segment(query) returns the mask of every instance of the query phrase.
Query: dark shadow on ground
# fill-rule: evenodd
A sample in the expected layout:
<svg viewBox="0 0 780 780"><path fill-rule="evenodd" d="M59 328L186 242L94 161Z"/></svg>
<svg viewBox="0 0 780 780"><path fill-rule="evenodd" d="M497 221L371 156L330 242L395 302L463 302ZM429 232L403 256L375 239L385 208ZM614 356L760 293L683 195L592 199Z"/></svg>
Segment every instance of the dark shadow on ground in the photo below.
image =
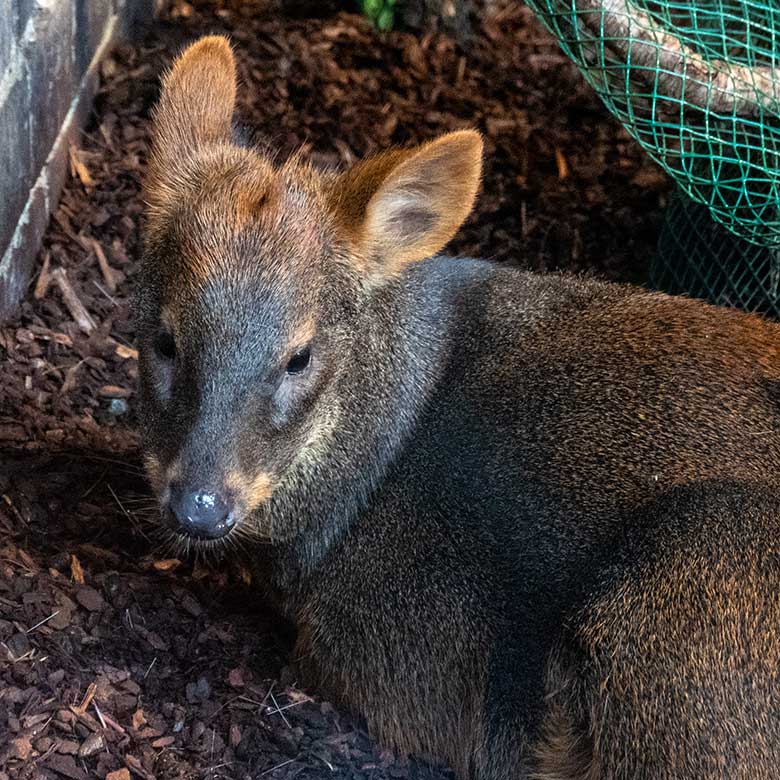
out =
<svg viewBox="0 0 780 780"><path fill-rule="evenodd" d="M53 455L5 455L0 470L0 731L9 737L0 744L0 776L18 779L46 777L101 778L126 768L140 778L320 778L337 776L347 778L444 778L448 775L381 753L354 720L299 688L294 669L288 665L291 633L263 603L262 595L239 565L209 566L166 557L155 539L153 516L156 511L136 459L72 452Z"/></svg>

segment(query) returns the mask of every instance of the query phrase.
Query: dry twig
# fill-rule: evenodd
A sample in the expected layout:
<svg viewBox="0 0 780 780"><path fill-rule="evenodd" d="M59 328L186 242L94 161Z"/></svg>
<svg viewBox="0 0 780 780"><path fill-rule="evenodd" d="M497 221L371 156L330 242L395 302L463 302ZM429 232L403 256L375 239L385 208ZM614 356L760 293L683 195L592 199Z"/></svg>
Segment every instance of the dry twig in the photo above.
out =
<svg viewBox="0 0 780 780"><path fill-rule="evenodd" d="M52 273L52 278L59 288L66 307L71 315L83 332L87 334L91 333L96 327L93 319L76 294L68 279L64 268L57 268Z"/></svg>
<svg viewBox="0 0 780 780"><path fill-rule="evenodd" d="M98 261L101 273L108 289L111 294L116 292L118 283L117 282L116 274L109 264L101 244L96 239L90 239L90 243Z"/></svg>
<svg viewBox="0 0 780 780"><path fill-rule="evenodd" d="M51 282L50 263L50 253L47 251L44 256L43 264L36 283L33 294L36 300L40 300L45 297Z"/></svg>

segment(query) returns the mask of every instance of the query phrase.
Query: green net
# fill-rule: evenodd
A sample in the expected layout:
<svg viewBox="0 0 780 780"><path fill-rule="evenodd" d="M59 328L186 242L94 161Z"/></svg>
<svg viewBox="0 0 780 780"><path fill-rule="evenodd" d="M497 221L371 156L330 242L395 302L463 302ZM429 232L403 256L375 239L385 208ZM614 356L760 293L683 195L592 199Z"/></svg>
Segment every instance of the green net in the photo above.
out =
<svg viewBox="0 0 780 780"><path fill-rule="evenodd" d="M704 299L716 304L737 307L776 318L780 316L780 247L768 247L750 243L735 235L713 219L707 206L695 202L679 189L672 196L667 207L656 254L650 270L650 283L653 287L674 294L681 294Z"/></svg>
<svg viewBox="0 0 780 780"><path fill-rule="evenodd" d="M780 247L780 0L527 0L610 109L695 203L704 204L715 220L746 241L769 247Z"/></svg>

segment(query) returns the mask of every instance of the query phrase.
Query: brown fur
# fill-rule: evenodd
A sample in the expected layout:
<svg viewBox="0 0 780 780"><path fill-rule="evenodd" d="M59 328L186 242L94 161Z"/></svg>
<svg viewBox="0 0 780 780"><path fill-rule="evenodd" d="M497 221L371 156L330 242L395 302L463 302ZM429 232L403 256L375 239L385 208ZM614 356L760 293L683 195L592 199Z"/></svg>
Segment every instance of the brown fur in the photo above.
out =
<svg viewBox="0 0 780 780"><path fill-rule="evenodd" d="M166 481L163 475L163 471L158 457L151 453L147 453L144 457L144 464L149 481L156 493L161 493L165 487Z"/></svg>
<svg viewBox="0 0 780 780"><path fill-rule="evenodd" d="M435 254L450 240L470 212L478 187L481 170L482 140L475 131L458 131L433 141L417 149L394 150L381 154L355 166L338 179L332 191L331 200L338 223L355 247L358 256L378 256L384 260L383 272L391 275L407 264Z"/></svg>
<svg viewBox="0 0 780 780"><path fill-rule="evenodd" d="M419 148L387 152L340 173L321 174L296 158L278 167L257 151L234 145L228 126L235 98L235 68L228 43L210 37L184 53L164 82L148 183L149 231L139 299L140 397L150 479L165 509L172 480L234 493L239 536L273 543L252 549L252 565L299 630L297 654L306 677L365 715L374 734L391 747L447 760L464 780L770 780L780 764L778 594L780 582L780 328L755 317L623 286L495 268L483 262L435 257L468 213L479 184L481 141L471 130L450 134ZM305 371L285 370L292 353L310 347L311 360ZM161 335L175 341L175 356L161 355L155 346Z"/></svg>
<svg viewBox="0 0 780 780"><path fill-rule="evenodd" d="M777 639L773 628L780 620L780 547L774 534L765 533L778 522L777 500L725 493L703 508L688 497L672 500L665 510L675 522L671 529L652 529L633 549L633 566L588 606L581 618L576 638L589 660L587 675L578 694L578 708L589 708L588 720L593 724L591 776L595 778L646 776L668 780L683 777L729 778L735 780L771 780L780 766L780 743L775 732L780 674Z"/></svg>
<svg viewBox="0 0 780 780"><path fill-rule="evenodd" d="M153 194L152 207L175 201L180 181L172 181L170 177L172 166L177 164L195 148L202 145L219 144L230 135L236 92L236 70L232 52L226 39L220 36L207 36L187 49L164 78L160 99L155 112L155 130L153 152L149 167L149 191Z"/></svg>
<svg viewBox="0 0 780 780"><path fill-rule="evenodd" d="M592 756L581 729L573 725L565 710L552 706L546 713L543 734L535 749L536 768L531 772L529 780L591 780L595 777L591 769Z"/></svg>
<svg viewBox="0 0 780 780"><path fill-rule="evenodd" d="M232 491L243 511L250 513L254 511L271 497L273 489L269 475L263 473L247 478L247 476L237 471L227 473L225 483L228 489Z"/></svg>

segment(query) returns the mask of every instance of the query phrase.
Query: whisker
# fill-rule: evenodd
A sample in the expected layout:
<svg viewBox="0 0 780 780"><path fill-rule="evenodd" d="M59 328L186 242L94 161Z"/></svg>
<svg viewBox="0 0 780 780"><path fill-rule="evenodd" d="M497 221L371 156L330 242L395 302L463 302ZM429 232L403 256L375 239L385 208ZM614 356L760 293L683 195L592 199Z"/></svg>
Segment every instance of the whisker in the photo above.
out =
<svg viewBox="0 0 780 780"><path fill-rule="evenodd" d="M138 497L125 497L123 501L124 505L153 505L157 506L158 502L156 498L152 496L140 496Z"/></svg>

